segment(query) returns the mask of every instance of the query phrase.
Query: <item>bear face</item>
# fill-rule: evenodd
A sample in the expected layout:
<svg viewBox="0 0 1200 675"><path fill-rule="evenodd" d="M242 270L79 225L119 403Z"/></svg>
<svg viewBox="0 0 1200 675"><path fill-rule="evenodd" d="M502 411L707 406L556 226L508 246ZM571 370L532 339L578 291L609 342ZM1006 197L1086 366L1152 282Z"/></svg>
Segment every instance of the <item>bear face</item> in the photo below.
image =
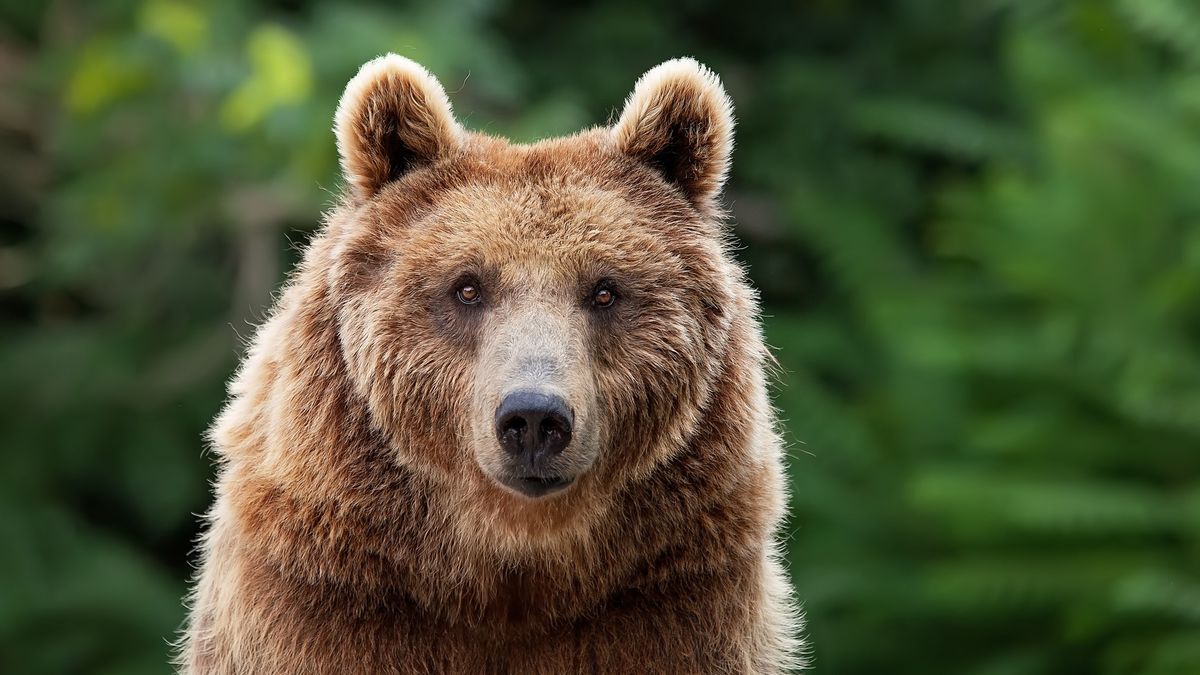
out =
<svg viewBox="0 0 1200 675"><path fill-rule="evenodd" d="M508 522L519 525L522 514L569 520L671 457L694 434L723 365L732 317L749 292L726 250L716 199L728 167L732 128L731 106L715 75L692 60L669 61L641 78L616 126L527 146L468 132L455 121L442 87L418 65L391 55L368 63L350 83L339 107L335 129L350 195L329 223L329 281L344 360L356 391L368 402L372 420L389 438L402 465L458 492L466 485L486 505L510 512Z"/></svg>

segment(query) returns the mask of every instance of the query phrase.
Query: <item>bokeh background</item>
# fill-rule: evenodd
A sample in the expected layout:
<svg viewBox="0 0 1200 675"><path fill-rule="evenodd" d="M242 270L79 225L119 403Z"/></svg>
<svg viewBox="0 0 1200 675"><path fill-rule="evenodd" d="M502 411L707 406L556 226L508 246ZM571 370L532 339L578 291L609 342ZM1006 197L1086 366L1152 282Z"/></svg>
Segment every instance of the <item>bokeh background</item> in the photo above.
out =
<svg viewBox="0 0 1200 675"><path fill-rule="evenodd" d="M0 673L167 673L168 644L181 620L190 555L213 470L200 438L253 326L339 187L330 121L341 87L364 60L391 50L421 61L443 80L466 126L527 141L608 121L641 72L674 55L694 55L720 72L738 106L738 143L728 202L783 370L775 393L791 443L792 515L786 530L790 569L807 610L815 672L826 675L1200 674L1200 6L1188 0L618 1L577 5L546 0L476 0L422 4L291 1L65 0L45 3L3 0L0 11Z"/></svg>

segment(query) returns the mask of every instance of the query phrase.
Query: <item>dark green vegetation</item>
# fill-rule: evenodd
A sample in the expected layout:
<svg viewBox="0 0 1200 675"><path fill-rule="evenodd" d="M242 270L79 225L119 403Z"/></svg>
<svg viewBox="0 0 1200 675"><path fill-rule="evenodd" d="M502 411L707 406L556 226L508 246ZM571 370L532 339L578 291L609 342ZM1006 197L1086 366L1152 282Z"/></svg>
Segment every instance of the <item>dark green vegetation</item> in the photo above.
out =
<svg viewBox="0 0 1200 675"><path fill-rule="evenodd" d="M691 53L720 71L739 108L738 147L729 201L785 372L776 393L793 445L789 560L808 613L817 674L1200 674L1200 9L1188 0L857 1L613 2L582 9L528 0L408 8L379 4L149 0L10 2L0 4L0 580L0 673L162 673L189 571L187 558L212 471L200 440L246 337L337 185L330 119L341 87L361 62L388 50L422 61L442 79L466 125L527 140L604 122L642 71L669 57Z"/></svg>

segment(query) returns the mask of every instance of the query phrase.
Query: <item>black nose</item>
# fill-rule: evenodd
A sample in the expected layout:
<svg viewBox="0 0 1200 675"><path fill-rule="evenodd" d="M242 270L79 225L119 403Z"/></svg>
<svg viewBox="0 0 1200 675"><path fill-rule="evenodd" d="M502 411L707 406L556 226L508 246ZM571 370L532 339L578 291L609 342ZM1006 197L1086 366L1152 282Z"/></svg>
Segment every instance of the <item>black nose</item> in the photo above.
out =
<svg viewBox="0 0 1200 675"><path fill-rule="evenodd" d="M534 391L517 391L505 396L496 412L496 433L502 447L512 455L522 456L531 463L557 454L567 447L572 437L573 413L561 396Z"/></svg>

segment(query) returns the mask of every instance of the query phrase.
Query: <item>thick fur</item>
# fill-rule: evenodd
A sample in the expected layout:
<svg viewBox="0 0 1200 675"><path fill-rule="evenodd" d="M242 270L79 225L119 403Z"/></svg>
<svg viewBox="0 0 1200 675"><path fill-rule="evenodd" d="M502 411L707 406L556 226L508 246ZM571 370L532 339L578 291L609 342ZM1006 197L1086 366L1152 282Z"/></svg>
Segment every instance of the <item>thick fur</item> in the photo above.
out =
<svg viewBox="0 0 1200 675"><path fill-rule="evenodd" d="M222 464L180 658L183 673L780 673L797 666L799 620L774 541L786 502L781 453L763 376L767 354L760 335L755 297L727 250L717 203L732 147L732 109L716 76L692 60L675 60L653 70L639 82L616 126L524 146L462 130L441 87L422 67L389 55L365 65L339 105L335 128L349 190L317 236L249 351L210 437ZM580 478L563 492L534 501L500 487L490 472L500 456L491 427L496 401L514 377L529 377L528 355L554 366L535 371L573 402L578 438L565 453ZM465 277L483 288L484 302L471 308L455 301L454 291ZM618 301L600 311L586 301L598 281L614 286Z"/></svg>

